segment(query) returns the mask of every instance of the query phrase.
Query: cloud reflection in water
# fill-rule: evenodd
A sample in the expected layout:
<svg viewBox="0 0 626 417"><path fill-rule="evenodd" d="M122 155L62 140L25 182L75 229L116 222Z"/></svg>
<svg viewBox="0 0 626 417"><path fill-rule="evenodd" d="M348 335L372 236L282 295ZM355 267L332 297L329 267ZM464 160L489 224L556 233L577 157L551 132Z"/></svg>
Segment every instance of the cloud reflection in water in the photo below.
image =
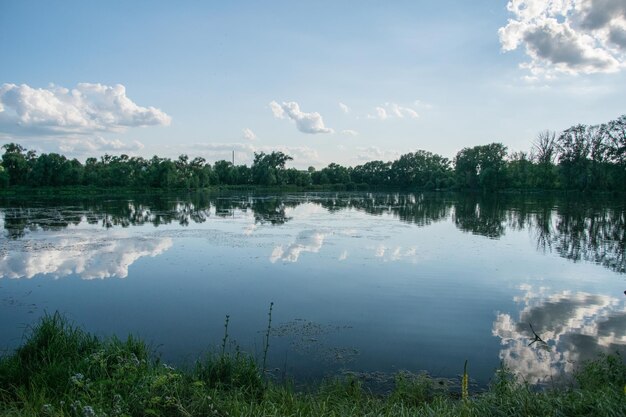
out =
<svg viewBox="0 0 626 417"><path fill-rule="evenodd" d="M530 382L546 381L553 377L572 372L577 364L585 360L593 359L601 352L608 353L615 352L626 353L626 307L622 301L610 296L568 291L547 295L545 287L535 291L529 286L521 286L526 293L517 300L525 304L517 321L508 314L498 314L492 329L493 335L500 338L502 346L500 357L505 365ZM531 323L536 332L547 344L547 348L542 349L539 343L529 346L534 337L529 324Z"/></svg>
<svg viewBox="0 0 626 417"><path fill-rule="evenodd" d="M293 263L297 262L302 252L318 253L323 246L324 240L329 233L325 233L317 230L304 230L298 234L294 242L290 244L285 248L281 245L275 247L270 256L270 260L273 264L279 260Z"/></svg>
<svg viewBox="0 0 626 417"><path fill-rule="evenodd" d="M49 236L39 239L24 240L7 242L7 247L0 251L0 278L31 278L40 274L48 274L57 278L77 273L82 279L102 279L112 277L125 278L128 274L129 267L140 258L148 256L153 257L163 253L172 246L172 239L168 237L150 238L129 237L125 235L115 235L111 236L110 231L104 238L102 234L74 231L70 234Z"/></svg>

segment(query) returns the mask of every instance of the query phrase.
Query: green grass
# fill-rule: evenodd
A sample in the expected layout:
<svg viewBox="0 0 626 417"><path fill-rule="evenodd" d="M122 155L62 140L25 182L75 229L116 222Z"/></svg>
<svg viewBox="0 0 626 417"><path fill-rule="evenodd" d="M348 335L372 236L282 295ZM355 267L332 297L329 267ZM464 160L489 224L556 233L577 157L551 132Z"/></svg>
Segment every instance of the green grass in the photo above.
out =
<svg viewBox="0 0 626 417"><path fill-rule="evenodd" d="M396 376L394 389L387 395L376 395L365 389L360 381L353 377L332 379L303 391L297 391L290 384L267 383L259 365L249 356L240 352L207 355L187 370L176 370L154 358L145 344L136 338L102 340L72 325L59 315L47 315L28 333L22 346L9 355L0 358L0 415L9 416L355 416L626 416L626 366L620 356L604 356L581 366L570 386L541 390L519 382L504 368L497 372L489 389L464 400L426 374L414 375L401 373Z"/></svg>

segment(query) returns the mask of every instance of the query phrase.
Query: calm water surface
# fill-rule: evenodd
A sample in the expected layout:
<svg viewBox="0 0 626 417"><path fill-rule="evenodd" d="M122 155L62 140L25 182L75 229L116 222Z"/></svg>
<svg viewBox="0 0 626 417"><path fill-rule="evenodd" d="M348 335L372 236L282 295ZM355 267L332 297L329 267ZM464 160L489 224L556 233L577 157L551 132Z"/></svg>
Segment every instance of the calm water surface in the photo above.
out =
<svg viewBox="0 0 626 417"><path fill-rule="evenodd" d="M364 373L426 370L439 377L456 377L467 358L475 383L485 385L502 362L531 381L545 380L576 368L577 363L603 352L626 351L626 261L625 210L623 200L505 196L497 198L443 194L298 194L269 195L237 194L84 199L10 199L0 203L0 352L19 346L25 328L47 312L60 311L76 323L102 336L135 334L147 339L166 362L183 365L221 344L225 314L230 315L231 344L261 356L269 303L275 302L269 356L274 373L304 381L347 371ZM529 324L546 343L529 344L534 336Z"/></svg>

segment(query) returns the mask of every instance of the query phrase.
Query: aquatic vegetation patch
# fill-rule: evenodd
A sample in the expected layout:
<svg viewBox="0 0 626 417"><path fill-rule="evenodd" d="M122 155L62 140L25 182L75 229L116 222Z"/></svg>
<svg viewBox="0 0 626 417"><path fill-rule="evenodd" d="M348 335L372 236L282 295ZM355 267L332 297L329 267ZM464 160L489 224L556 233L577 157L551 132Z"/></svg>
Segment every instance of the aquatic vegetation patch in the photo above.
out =
<svg viewBox="0 0 626 417"><path fill-rule="evenodd" d="M358 349L350 346L332 346L328 340L329 335L351 330L353 326L345 325L336 325L322 324L300 318L291 321L285 322L272 329L272 336L288 339L292 349L299 354L308 356L327 363L339 363L344 364L354 361L360 353Z"/></svg>

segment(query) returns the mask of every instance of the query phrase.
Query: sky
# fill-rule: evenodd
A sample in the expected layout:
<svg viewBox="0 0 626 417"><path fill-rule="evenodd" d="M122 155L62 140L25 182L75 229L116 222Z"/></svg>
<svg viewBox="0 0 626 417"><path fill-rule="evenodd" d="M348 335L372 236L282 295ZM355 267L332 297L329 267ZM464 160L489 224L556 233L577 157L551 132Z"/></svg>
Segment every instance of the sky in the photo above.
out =
<svg viewBox="0 0 626 417"><path fill-rule="evenodd" d="M321 168L332 162L355 166L370 160L394 160L401 154L423 149L452 159L461 148L501 141L511 151L529 151L537 134L544 129L560 131L578 123L595 124L606 122L626 113L626 0L561 0L321 1L310 2L184 1L0 1L0 144L15 142L39 152L56 152L82 160L107 153L143 156L202 156L210 162L235 156L236 163L250 163L254 152L282 151L294 157L289 166Z"/></svg>

